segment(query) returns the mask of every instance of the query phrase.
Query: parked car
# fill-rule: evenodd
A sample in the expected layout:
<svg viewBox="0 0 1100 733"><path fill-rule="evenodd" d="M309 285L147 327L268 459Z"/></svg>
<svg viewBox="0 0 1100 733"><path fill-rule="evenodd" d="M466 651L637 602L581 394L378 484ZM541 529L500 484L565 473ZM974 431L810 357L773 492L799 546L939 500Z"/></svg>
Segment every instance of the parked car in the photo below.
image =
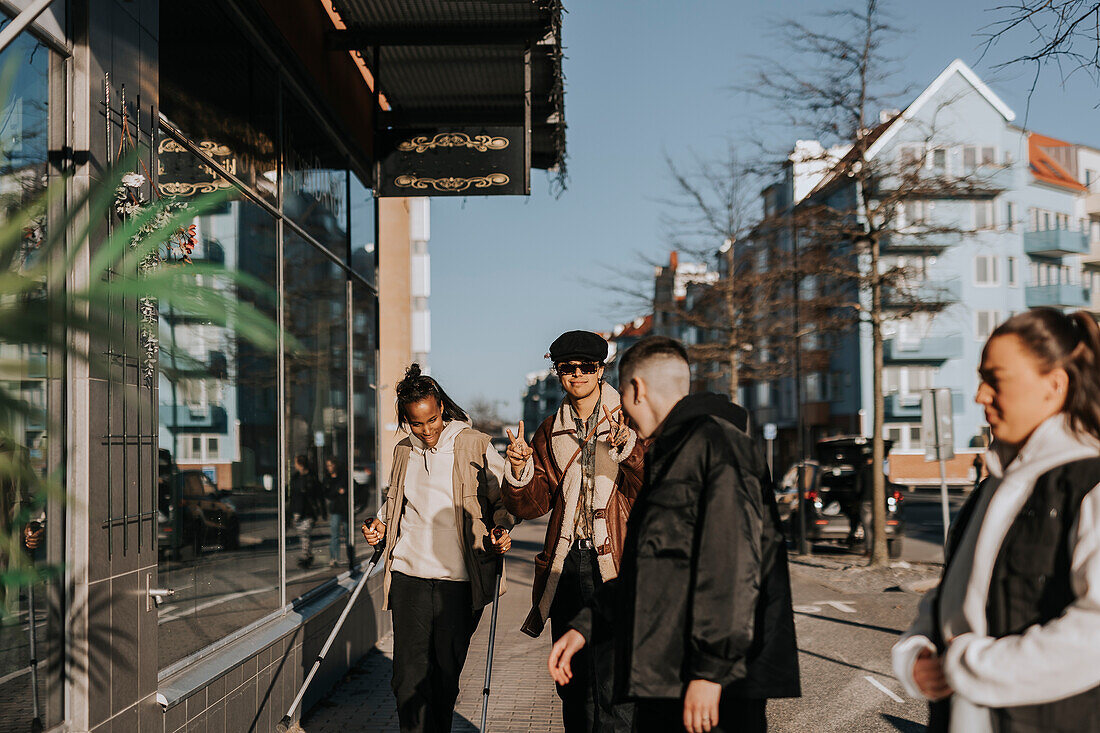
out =
<svg viewBox="0 0 1100 733"><path fill-rule="evenodd" d="M178 557L187 548L197 557L208 546L217 545L226 550L236 550L240 544L240 527L238 515L227 491L220 490L214 482L200 470L170 470L166 472L162 466L158 490L158 548L166 556Z"/></svg>
<svg viewBox="0 0 1100 733"><path fill-rule="evenodd" d="M776 490L776 499L781 519L787 524L788 536L795 537L800 530L799 508L800 504L797 487L799 466L804 465L803 488L804 503L807 508L806 521L807 540L811 542L834 541L855 544L865 540L865 529L871 523L870 487L868 483L872 478L870 471L872 444L865 436L839 436L821 440L815 445L814 458L791 466L781 479ZM882 468L886 485L886 535L890 557L899 557L902 549L903 525L900 509L903 487L888 480L888 464ZM885 440L885 453L889 454L893 441Z"/></svg>

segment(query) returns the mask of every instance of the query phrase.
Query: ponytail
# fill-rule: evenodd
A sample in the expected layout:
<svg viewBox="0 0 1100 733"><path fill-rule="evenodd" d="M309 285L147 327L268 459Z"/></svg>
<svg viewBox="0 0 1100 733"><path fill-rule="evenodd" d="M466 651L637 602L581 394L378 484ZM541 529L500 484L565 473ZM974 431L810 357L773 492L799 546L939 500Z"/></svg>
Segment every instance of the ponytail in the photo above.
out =
<svg viewBox="0 0 1100 733"><path fill-rule="evenodd" d="M1065 370L1069 378L1066 401L1063 409L1073 430L1100 439L1100 326L1087 311L1077 311L1069 315L1055 308L1041 307L1031 309L1011 317L994 331L989 340L1004 335L1016 335L1032 355L1038 359L1045 371L1060 367Z"/></svg>
<svg viewBox="0 0 1100 733"><path fill-rule="evenodd" d="M406 369L405 377L396 386L396 410L398 423L402 428L407 428L408 420L405 409L407 405L415 403L433 396L441 405L442 417L445 422L456 420L469 421L468 414L449 397L435 379L427 375L422 374L420 364L414 363Z"/></svg>
<svg viewBox="0 0 1100 733"><path fill-rule="evenodd" d="M1069 376L1069 385L1065 411L1069 416L1072 428L1080 432L1085 432L1100 440L1100 326L1087 311L1077 311L1068 316L1074 324L1079 339L1063 365Z"/></svg>

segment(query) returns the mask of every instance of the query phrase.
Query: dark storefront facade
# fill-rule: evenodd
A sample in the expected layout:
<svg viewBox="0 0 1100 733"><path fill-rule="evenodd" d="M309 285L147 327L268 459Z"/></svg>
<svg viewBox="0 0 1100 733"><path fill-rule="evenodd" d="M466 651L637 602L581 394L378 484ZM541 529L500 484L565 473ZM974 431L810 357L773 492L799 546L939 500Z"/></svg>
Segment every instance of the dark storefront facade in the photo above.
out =
<svg viewBox="0 0 1100 733"><path fill-rule="evenodd" d="M0 122L0 194L4 219L51 185L65 191L28 231L47 231L129 151L137 151L140 195L185 201L222 191L221 203L195 218L194 263L221 265L266 286L253 292L217 276L203 284L254 306L284 328L280 349L261 351L228 327L168 308L159 310L160 357L151 363L140 333L125 334L126 348L88 346L89 362L65 353L0 345L0 359L20 362L22 373L0 375L49 417L20 423L16 432L35 472L62 477L65 496L52 497L34 520L46 529L33 561L64 570L57 579L5 595L0 634L0 730L30 730L36 712L46 729L81 731L274 730L362 571L367 549L354 528L378 506L378 306L375 241L386 222L376 220L375 180L382 174L375 142L399 126L440 132L447 124L519 126L525 168L561 166L564 146L560 81L560 8L557 3L464 3L466 15L445 3L334 3L325 0L55 0L0 52L3 112ZM344 524L319 516L313 528L313 564L303 566L286 490L297 455L319 476L327 460L352 479L346 506L329 502L326 513L351 519ZM303 704L308 707L388 630L373 578ZM20 19L32 0L0 0L0 33ZM90 210L79 224L91 227L91 257L110 224ZM4 491L3 521L18 516L19 494ZM68 282L88 277L88 258L76 258ZM137 309L138 301L119 296L117 309Z"/></svg>

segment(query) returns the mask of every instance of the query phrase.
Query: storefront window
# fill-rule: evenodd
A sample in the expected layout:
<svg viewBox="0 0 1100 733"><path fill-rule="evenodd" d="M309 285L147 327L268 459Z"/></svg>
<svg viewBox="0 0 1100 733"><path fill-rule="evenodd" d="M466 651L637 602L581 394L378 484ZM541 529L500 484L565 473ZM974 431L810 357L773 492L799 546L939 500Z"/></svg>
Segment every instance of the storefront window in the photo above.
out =
<svg viewBox="0 0 1100 733"><path fill-rule="evenodd" d="M288 350L285 359L285 418L287 475L287 599L294 599L346 565L342 539L332 543L333 531L342 529L333 524L332 514L342 518L346 530L346 502L327 478L326 461L332 460L342 482L346 484L348 437L348 373L346 272L311 244L294 235L286 236L284 248L284 320L288 334L297 340L297 348Z"/></svg>
<svg viewBox="0 0 1100 733"><path fill-rule="evenodd" d="M279 86L276 72L262 60L256 50L241 41L243 37L217 0L160 3L162 33L159 46L160 110L165 117L205 151L217 163L271 203L277 200ZM177 148L175 141L165 137L161 143L171 152ZM188 182L192 185L213 183L212 176Z"/></svg>
<svg viewBox="0 0 1100 733"><path fill-rule="evenodd" d="M8 78L7 88L0 88L0 224L5 226L14 218L22 219L22 244L7 266L21 272L36 263L46 230L46 213L30 216L26 207L44 193L48 176L48 84L51 53L25 31L0 56L0 78ZM5 728L29 730L36 707L43 722L54 723L46 712L49 647L56 639L57 629L51 627L45 582L30 587L0 586L0 718ZM5 409L0 427L0 456L6 464L30 470L38 477L45 477L50 469L47 447L48 424L53 416L48 403L47 354L45 347L22 343L0 343L0 361L4 362L3 388L6 396L24 400L34 411L22 413ZM0 479L0 525L3 541L0 551L0 574L16 567L57 565L62 558L49 556L47 532L60 530L63 522L48 523L41 489L6 472ZM28 542L25 529L29 527L36 538ZM32 671L32 657L41 661ZM31 684L36 676L37 690Z"/></svg>
<svg viewBox="0 0 1100 733"><path fill-rule="evenodd" d="M330 252L346 262L348 254L348 173L345 160L335 151L321 129L303 106L293 101L286 101L283 113L284 126L287 131L283 176L283 214L299 226Z"/></svg>
<svg viewBox="0 0 1100 733"><path fill-rule="evenodd" d="M233 327L224 327L169 309L162 309L159 396L159 435L158 526L160 587L176 589L175 597L159 609L161 667L167 666L279 608L279 600L276 394L278 374L275 354L256 352ZM256 278L270 289L267 293L252 293L226 278L209 278L206 285L229 292L275 319L276 220L240 193L221 207L196 218L197 246L191 258L197 263L216 263ZM160 155L161 167L176 177L161 177L162 188L183 191L192 181L187 172L202 176L201 163L186 152Z"/></svg>
<svg viewBox="0 0 1100 733"><path fill-rule="evenodd" d="M351 266L354 272L371 284L376 284L375 237L375 202L371 190L360 182L357 176L351 175L349 204L351 216Z"/></svg>
<svg viewBox="0 0 1100 733"><path fill-rule="evenodd" d="M353 280L352 350L353 415L354 429L353 461L355 482L356 530L363 520L374 516L380 504L377 452L378 439L377 368L377 297L361 282ZM357 559L365 559L370 553L362 534L355 530L356 554Z"/></svg>

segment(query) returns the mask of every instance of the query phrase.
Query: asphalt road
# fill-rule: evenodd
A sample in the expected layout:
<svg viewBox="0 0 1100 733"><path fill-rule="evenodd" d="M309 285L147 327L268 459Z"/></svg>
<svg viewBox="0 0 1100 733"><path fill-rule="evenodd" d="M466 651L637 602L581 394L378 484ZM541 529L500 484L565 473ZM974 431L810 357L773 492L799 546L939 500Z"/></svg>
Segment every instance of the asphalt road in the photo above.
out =
<svg viewBox="0 0 1100 733"><path fill-rule="evenodd" d="M805 558L792 555L791 568L803 689L802 699L769 703L770 730L783 732L858 733L874 731L923 731L928 717L925 702L909 699L893 675L890 662L890 648L915 615L921 595L901 589L900 579L938 578L942 556L943 525L940 495L935 492L908 492L903 499L904 538L901 561L894 570L874 571L865 568L861 556L835 545L821 543L813 546L814 556ZM953 519L965 497L954 493L949 496L949 513Z"/></svg>

